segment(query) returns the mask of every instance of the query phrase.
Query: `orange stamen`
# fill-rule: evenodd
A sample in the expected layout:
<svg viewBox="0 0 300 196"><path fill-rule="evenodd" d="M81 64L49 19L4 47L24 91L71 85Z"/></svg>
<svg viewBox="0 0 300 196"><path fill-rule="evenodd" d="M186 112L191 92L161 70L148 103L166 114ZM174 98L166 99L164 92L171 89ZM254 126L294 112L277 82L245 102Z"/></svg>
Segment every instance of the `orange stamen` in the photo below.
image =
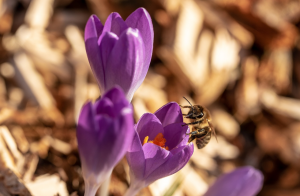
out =
<svg viewBox="0 0 300 196"><path fill-rule="evenodd" d="M149 137L147 136L144 138L143 145L148 142Z"/></svg>
<svg viewBox="0 0 300 196"><path fill-rule="evenodd" d="M147 136L144 138L143 145L146 143L152 143L161 147L162 148L167 149L165 150L169 150L169 149L166 145L165 147L166 140L163 135L162 133L158 133L154 139L153 141L148 141L149 137Z"/></svg>

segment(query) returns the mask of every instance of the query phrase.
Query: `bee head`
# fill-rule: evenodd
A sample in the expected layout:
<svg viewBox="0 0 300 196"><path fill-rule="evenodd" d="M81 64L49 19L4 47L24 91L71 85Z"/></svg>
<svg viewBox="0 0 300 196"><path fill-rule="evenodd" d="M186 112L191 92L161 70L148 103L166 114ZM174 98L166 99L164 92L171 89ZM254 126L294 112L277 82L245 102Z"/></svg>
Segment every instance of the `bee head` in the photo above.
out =
<svg viewBox="0 0 300 196"><path fill-rule="evenodd" d="M203 109L204 108L199 105L195 105L193 106L192 107L188 113L185 117L185 118L194 119L200 119L204 117Z"/></svg>
<svg viewBox="0 0 300 196"><path fill-rule="evenodd" d="M184 96L183 98L187 100L187 101L191 106L191 108L187 115L186 114L185 118L194 119L201 119L204 115L203 111L203 107L199 105L195 105L193 106Z"/></svg>

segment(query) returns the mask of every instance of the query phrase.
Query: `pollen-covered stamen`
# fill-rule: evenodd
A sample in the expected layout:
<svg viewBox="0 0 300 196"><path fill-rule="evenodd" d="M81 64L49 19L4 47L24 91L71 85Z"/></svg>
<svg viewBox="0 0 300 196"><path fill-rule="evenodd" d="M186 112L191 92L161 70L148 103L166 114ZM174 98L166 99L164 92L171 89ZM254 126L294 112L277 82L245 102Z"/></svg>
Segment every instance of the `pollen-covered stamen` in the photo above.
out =
<svg viewBox="0 0 300 196"><path fill-rule="evenodd" d="M149 136L147 136L144 138L143 145L148 142Z"/></svg>
<svg viewBox="0 0 300 196"><path fill-rule="evenodd" d="M153 141L148 141L149 137L147 136L144 138L143 145L146 143L152 143L161 147L162 148L167 149L165 150L169 150L169 149L166 145L165 147L166 140L163 135L162 133L158 133L154 139Z"/></svg>

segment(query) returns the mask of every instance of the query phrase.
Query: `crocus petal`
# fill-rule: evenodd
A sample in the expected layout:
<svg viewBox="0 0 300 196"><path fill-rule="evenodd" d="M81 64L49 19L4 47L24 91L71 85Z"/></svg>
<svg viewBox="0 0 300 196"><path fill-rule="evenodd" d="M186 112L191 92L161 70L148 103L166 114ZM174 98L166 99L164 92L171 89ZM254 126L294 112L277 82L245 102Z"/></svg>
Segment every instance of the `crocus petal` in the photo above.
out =
<svg viewBox="0 0 300 196"><path fill-rule="evenodd" d="M157 135L159 133L164 133L164 130L158 118L154 115L150 113L145 113L140 119L137 124L136 129L139 135L142 144L143 142L145 137L147 136L149 137L149 141L154 139Z"/></svg>
<svg viewBox="0 0 300 196"><path fill-rule="evenodd" d="M127 29L128 27L127 25L119 14L115 12L112 12L108 17L105 23L103 30L103 32L112 32L118 36L119 37L123 32L123 31Z"/></svg>
<svg viewBox="0 0 300 196"><path fill-rule="evenodd" d="M261 172L249 166L247 166L235 170L218 178L216 182L212 185L206 193L205 196L217 196L221 195L234 196L252 196L256 195L261 188L262 186L263 180L263 176Z"/></svg>
<svg viewBox="0 0 300 196"><path fill-rule="evenodd" d="M101 101L96 102L94 107L96 112L98 115L105 114L112 118L116 117L116 113L117 114L114 110L114 106L110 99L109 99L105 97L100 100Z"/></svg>
<svg viewBox="0 0 300 196"><path fill-rule="evenodd" d="M105 163L105 162L94 157L102 156L101 152L102 152L99 147L98 143L103 141L103 132L96 131L98 126L100 123L101 124L101 128L106 129L107 129L113 125L113 123L111 119L106 117L99 117L97 120L99 124L98 125L90 129L90 127L85 127L85 120L83 115L85 114L81 113L78 124L77 131L77 137L79 149L82 165L84 176L93 176L93 173L97 174L98 173L104 169L104 167L103 163ZM95 120L94 119L93 116L91 119Z"/></svg>
<svg viewBox="0 0 300 196"><path fill-rule="evenodd" d="M146 76L149 66L151 59L153 49L153 45L154 35L152 21L150 16L148 12L143 8L139 8L133 12L125 21L128 26L134 28L138 29L142 37L145 47L145 62L140 77L143 78Z"/></svg>
<svg viewBox="0 0 300 196"><path fill-rule="evenodd" d="M79 117L77 129L77 135L78 147L82 165L83 176L87 189L87 193L93 193L98 186L110 175L113 168L125 154L132 141L134 130L133 114L131 105L126 99L120 88L115 87L103 95L102 99L98 100L93 104L90 102L83 106ZM122 105L119 103L124 103L118 114L114 113L116 110L115 104Z"/></svg>
<svg viewBox="0 0 300 196"><path fill-rule="evenodd" d="M104 72L103 65L101 62L100 55L99 57L100 52L99 47L97 43L99 37L103 30L103 26L99 19L94 15L92 15L89 19L86 25L85 29L85 33L84 38L85 36L85 42L86 50L90 65L93 72L96 77L96 79L100 88L101 92L104 92L104 85L105 77Z"/></svg>
<svg viewBox="0 0 300 196"><path fill-rule="evenodd" d="M101 35L98 41L99 45L99 52L100 58L104 69L104 71L107 65L108 58L114 46L118 39L117 35L113 34L115 33L108 32L104 32L102 36Z"/></svg>
<svg viewBox="0 0 300 196"><path fill-rule="evenodd" d="M106 151L109 155L107 160L105 162L109 163L110 164L109 168L112 165L116 165L125 154L127 151L129 145L131 144L134 132L133 127L133 123L132 112L131 108L125 108L120 112L122 113L119 117L114 123L114 127L113 129L106 132L106 138L104 138L103 144L98 146L103 146L102 150L103 149L110 149ZM111 142L111 137L115 137L115 142Z"/></svg>
<svg viewBox="0 0 300 196"><path fill-rule="evenodd" d="M180 106L175 102L170 102L159 109L154 113L160 121L164 127L172 123L181 123L183 122L183 118Z"/></svg>
<svg viewBox="0 0 300 196"><path fill-rule="evenodd" d="M188 134L190 133L190 129L188 128L185 135L183 139L176 147L178 148L182 146L186 146L188 142L189 138L189 135Z"/></svg>
<svg viewBox="0 0 300 196"><path fill-rule="evenodd" d="M182 150L176 154L175 154L169 158L168 159L168 160L161 165L146 178L146 184L149 184L158 179L171 175L175 173L185 166L186 164L189 160L193 153L194 147L192 143L190 143Z"/></svg>
<svg viewBox="0 0 300 196"><path fill-rule="evenodd" d="M174 124L170 124L165 127L164 128L164 136L166 139L166 140L165 146L169 146L167 147L171 150L175 147L186 137L186 133L188 128L188 126L183 126L182 127L183 123L172 123ZM186 142L185 145L187 144Z"/></svg>
<svg viewBox="0 0 300 196"><path fill-rule="evenodd" d="M131 167L131 179L136 178L137 180L142 179L143 179L144 175L145 167L145 159L143 150L138 133L135 130L132 142L128 149L126 156L128 163Z"/></svg>
<svg viewBox="0 0 300 196"><path fill-rule="evenodd" d="M108 98L114 105L113 104L114 110L114 112L118 114L119 112L120 114L121 109L128 106L129 104L125 97L125 96L122 90L119 86L113 86L115 87L103 95L103 99L106 98ZM101 103L101 100L100 101Z"/></svg>
<svg viewBox="0 0 300 196"><path fill-rule="evenodd" d="M82 107L78 121L78 123L81 127L82 130L86 130L88 131L95 130L95 123L93 117L94 117L94 113L92 108L92 104L93 103L89 102Z"/></svg>
<svg viewBox="0 0 300 196"><path fill-rule="evenodd" d="M147 176L153 172L153 171L159 167L171 157L168 157L170 153L170 151L164 149L152 143L145 143L143 147L144 155L146 160L145 169L145 176Z"/></svg>
<svg viewBox="0 0 300 196"><path fill-rule="evenodd" d="M125 32L122 33L111 52L107 65L105 72L106 75L111 77L106 77L106 88L109 89L116 84L120 85L120 86L124 91L128 100L132 99L133 94L138 87L137 84L137 80L136 76L140 75L141 69L144 59L144 46L141 37L137 29L128 28Z"/></svg>

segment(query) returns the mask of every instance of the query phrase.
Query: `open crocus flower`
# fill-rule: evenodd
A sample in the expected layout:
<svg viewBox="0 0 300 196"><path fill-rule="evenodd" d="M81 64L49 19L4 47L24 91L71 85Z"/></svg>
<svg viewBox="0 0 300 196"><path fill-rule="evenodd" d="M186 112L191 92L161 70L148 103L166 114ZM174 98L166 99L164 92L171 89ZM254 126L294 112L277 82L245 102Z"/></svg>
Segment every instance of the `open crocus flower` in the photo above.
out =
<svg viewBox="0 0 300 196"><path fill-rule="evenodd" d="M193 153L194 148L193 143L188 143L188 137L189 130L188 126L183 126L183 119L180 107L177 103L171 102L161 108L153 114L147 113L142 116L135 127L135 134L131 145L126 155L127 160L130 168L130 173L131 181L130 186L125 196L133 196L142 188L147 186L156 180L174 174L186 165Z"/></svg>
<svg viewBox="0 0 300 196"><path fill-rule="evenodd" d="M115 87L102 96L102 98L93 104L90 102L86 103L82 108L78 121L77 134L78 147L81 159L83 176L85 183L85 196L94 196L101 183L107 178L109 177L114 167L125 154L132 140L134 132L134 124L132 111L132 107L125 97L125 96L121 89Z"/></svg>
<svg viewBox="0 0 300 196"><path fill-rule="evenodd" d="M153 40L154 36L151 18L147 11L143 7L136 10L124 21L118 13L111 13L103 26L99 19L94 14L90 17L86 25L85 32L85 42L87 55L93 72L100 88L101 93L104 93L117 84L122 88L128 100L131 101L134 93L143 81L147 73L151 59L153 47Z"/></svg>
<svg viewBox="0 0 300 196"><path fill-rule="evenodd" d="M260 190L262 188L263 180L263 176L261 172L249 166L245 166L237 169L229 173L224 175L217 179L215 183L211 186L204 196L219 196L223 195L230 196L253 196L257 194Z"/></svg>

